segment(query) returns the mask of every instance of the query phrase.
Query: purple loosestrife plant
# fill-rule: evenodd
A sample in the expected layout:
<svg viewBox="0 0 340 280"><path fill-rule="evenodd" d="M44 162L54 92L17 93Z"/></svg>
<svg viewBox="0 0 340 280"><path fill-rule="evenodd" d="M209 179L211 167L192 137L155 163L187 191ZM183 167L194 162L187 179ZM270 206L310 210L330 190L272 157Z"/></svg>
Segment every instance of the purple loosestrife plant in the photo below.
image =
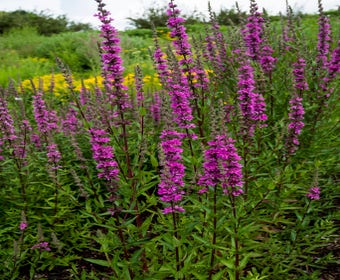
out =
<svg viewBox="0 0 340 280"><path fill-rule="evenodd" d="M208 142L209 147L204 153L204 162L203 167L204 171L197 183L205 188L199 190L199 194L208 191L208 187L214 187L217 185L221 186L225 194L229 194L233 196L238 196L243 193L243 184L242 165L238 162L242 159L238 154L234 144L235 141L231 138L229 138L225 135L217 135L213 140Z"/></svg>
<svg viewBox="0 0 340 280"><path fill-rule="evenodd" d="M298 137L301 133L304 126L304 121L303 123L304 115L304 108L302 102L302 98L295 94L291 100L289 102L290 106L289 111L289 115L288 134L286 140L286 149L288 153L290 155L295 153L300 143L299 142Z"/></svg>
<svg viewBox="0 0 340 280"><path fill-rule="evenodd" d="M170 33L170 37L173 38L172 44L174 45L175 51L179 58L180 71L186 76L181 78L184 86L188 85L194 95L195 95L195 88L200 88L205 89L206 85L205 81L207 77L206 73L200 68L195 67L192 53L190 44L188 40L188 35L185 28L183 24L185 22L184 18L179 17L180 11L175 7L177 7L173 2L173 0L169 3L169 8L167 11L168 19L167 26L171 29ZM201 83L197 82L200 79Z"/></svg>
<svg viewBox="0 0 340 280"><path fill-rule="evenodd" d="M0 140L2 140L2 142L7 141L11 142L15 140L17 137L15 134L14 122L10 113L8 109L7 103L4 99L0 97L0 124L1 122L0 129Z"/></svg>
<svg viewBox="0 0 340 280"><path fill-rule="evenodd" d="M160 196L160 200L171 206L163 208L163 214L167 214L175 212L185 212L184 208L179 205L185 193L183 190L185 183L184 184L185 168L182 158L183 148L181 148L182 142L183 134L170 130L163 130L160 137L162 141L161 144L161 160L162 170L160 178L160 182L158 186L158 195Z"/></svg>
<svg viewBox="0 0 340 280"><path fill-rule="evenodd" d="M293 68L294 81L294 85L296 89L300 92L300 96L302 93L302 91L308 90L308 84L305 78L305 69L306 63L304 59L303 58L299 58L297 62L293 64L294 70Z"/></svg>
<svg viewBox="0 0 340 280"><path fill-rule="evenodd" d="M42 97L43 96L42 92L37 92L35 96L33 96L34 118L35 116L36 123L37 121L38 130L41 134L46 136L50 131L56 130L58 129L56 112L47 110L45 102Z"/></svg>
<svg viewBox="0 0 340 280"><path fill-rule="evenodd" d="M122 65L122 60L120 55L121 49L120 45L120 40L118 37L118 31L111 24L113 20L110 16L110 12L105 9L105 4L100 0L95 0L98 4L98 13L94 16L97 16L102 24L101 25L100 36L104 39L101 43L102 74L104 78L104 84L106 88L109 100L112 105L117 105L118 109L118 113L123 113L126 109L131 107L128 95L126 92L127 88L123 84L123 74L124 68Z"/></svg>
<svg viewBox="0 0 340 280"><path fill-rule="evenodd" d="M46 147L47 151L47 155L49 164L52 166L52 170L56 170L61 168L62 167L57 164L59 163L61 159L61 155L58 149L57 144L53 143L51 143Z"/></svg>
<svg viewBox="0 0 340 280"><path fill-rule="evenodd" d="M151 113L152 118L155 124L157 125L160 123L161 119L161 105L162 107L161 99L159 93L160 92L154 92L152 96L152 104L150 104L150 108L149 109Z"/></svg>
<svg viewBox="0 0 340 280"><path fill-rule="evenodd" d="M45 251L51 251L50 247L48 242L44 241L39 243L38 243L31 247L31 251L32 250L38 249L40 252Z"/></svg>
<svg viewBox="0 0 340 280"><path fill-rule="evenodd" d="M173 79L169 83L170 88L169 93L171 101L171 106L174 116L174 120L180 128L188 129L196 127L192 122L193 118L192 111L190 104L191 91L190 93L189 88L176 83Z"/></svg>
<svg viewBox="0 0 340 280"><path fill-rule="evenodd" d="M318 0L319 6L319 16L318 23L319 27L318 40L317 48L318 52L317 57L318 66L322 69L326 69L328 66L328 60L330 48L330 45L332 41L331 34L331 27L329 19L325 14L324 16L321 0Z"/></svg>
<svg viewBox="0 0 340 280"><path fill-rule="evenodd" d="M61 120L61 124L62 130L63 131L65 135L69 135L74 134L78 131L79 127L78 113L77 112L73 107L70 107L67 112L65 118Z"/></svg>
<svg viewBox="0 0 340 280"><path fill-rule="evenodd" d="M155 42L156 48L153 54L154 64L155 62L155 67L159 76L159 78L163 86L166 87L168 78L170 73L169 72L166 56L166 55L161 49L158 42L155 37Z"/></svg>
<svg viewBox="0 0 340 280"><path fill-rule="evenodd" d="M183 18L179 17L180 11L177 7L173 2L173 0L169 3L169 9L167 10L167 14L169 18L167 24L167 26L171 29L170 33L170 37L174 39L172 42L176 50L176 54L180 56L179 64L184 66L184 73L190 72L190 67L193 61L192 56L191 47L188 41L188 36L185 28L182 24L186 21Z"/></svg>
<svg viewBox="0 0 340 280"><path fill-rule="evenodd" d="M298 137L301 133L302 129L304 126L303 118L304 120L304 108L302 102L303 91L308 90L308 85L305 78L305 68L306 64L304 59L300 58L297 62L293 64L294 70L293 68L294 81L295 93L289 102L290 106L289 111L289 119L290 123L288 125L288 134L286 140L286 147L288 154L294 154L299 146L299 142Z"/></svg>
<svg viewBox="0 0 340 280"><path fill-rule="evenodd" d="M117 162L115 160L113 148L106 143L110 143L110 139L107 134L104 130L92 128L90 130L91 138L90 142L92 146L93 158L97 163L96 167L99 171L98 176L99 178L103 178L111 183L114 183L119 180L118 175L119 171Z"/></svg>
<svg viewBox="0 0 340 280"><path fill-rule="evenodd" d="M170 75L170 71L165 54L162 51L156 41L156 49L153 56L158 73L161 82L170 95L171 102L171 106L174 116L174 120L180 128L188 129L196 126L190 122L193 120L192 109L190 105L190 100L192 96L187 83L185 76L180 73Z"/></svg>
<svg viewBox="0 0 340 280"><path fill-rule="evenodd" d="M273 53L274 51L271 46L267 45L266 45L262 47L261 53L260 62L262 69L265 74L270 75L274 68L277 60L274 56L273 58Z"/></svg>
<svg viewBox="0 0 340 280"><path fill-rule="evenodd" d="M336 76L338 74L340 74L340 41L339 39L337 47L333 50L331 57L331 59L329 65L328 74L329 80L333 80Z"/></svg>
<svg viewBox="0 0 340 280"><path fill-rule="evenodd" d="M255 92L254 70L249 61L247 59L239 69L238 92L238 96L239 104L242 116L242 126L241 131L242 135L250 137L254 136L254 133L257 126L264 126L263 122L267 120L267 116L265 113L265 109L266 105L264 99L261 94Z"/></svg>
<svg viewBox="0 0 340 280"><path fill-rule="evenodd" d="M309 191L306 195L309 199L314 200L319 200L320 198L320 188L318 187L311 187L309 190Z"/></svg>
<svg viewBox="0 0 340 280"><path fill-rule="evenodd" d="M255 61L259 61L261 55L260 51L263 40L263 28L264 20L261 15L258 11L258 7L255 0L251 0L250 15L247 19L247 23L245 27L242 31L243 39L245 43L247 50L246 54Z"/></svg>

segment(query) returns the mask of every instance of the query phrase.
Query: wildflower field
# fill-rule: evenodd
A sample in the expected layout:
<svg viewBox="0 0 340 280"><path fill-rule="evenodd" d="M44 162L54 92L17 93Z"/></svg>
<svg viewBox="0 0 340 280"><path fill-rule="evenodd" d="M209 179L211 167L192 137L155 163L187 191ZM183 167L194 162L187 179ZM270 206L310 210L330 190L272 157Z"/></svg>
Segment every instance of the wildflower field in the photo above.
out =
<svg viewBox="0 0 340 280"><path fill-rule="evenodd" d="M318 17L304 25L288 5L286 15L273 25L254 0L250 0L250 10L240 25L225 27L219 25L209 4L210 20L199 32L188 32L179 7L171 0L168 5L166 26L153 30L152 47L135 48L133 40L125 37L126 50L121 47L122 39L102 0L95 0L98 5L97 17L101 25L100 33L82 34L83 42L98 42L99 50L88 49L88 67L100 68L97 76L74 77L70 69L85 66L74 53L56 57L58 71L46 74L52 63L43 58L18 59L15 52L5 58L17 62L6 72L13 80L0 88L0 271L1 279L195 279L270 280L303 279L340 279L339 195L339 126L340 48L339 18L330 20L325 14L320 0ZM17 79L15 68L20 68L20 62L28 75ZM34 79L28 76L33 59L38 73ZM71 37L66 34L55 40L66 41ZM45 44L44 49L53 49L52 45Z"/></svg>

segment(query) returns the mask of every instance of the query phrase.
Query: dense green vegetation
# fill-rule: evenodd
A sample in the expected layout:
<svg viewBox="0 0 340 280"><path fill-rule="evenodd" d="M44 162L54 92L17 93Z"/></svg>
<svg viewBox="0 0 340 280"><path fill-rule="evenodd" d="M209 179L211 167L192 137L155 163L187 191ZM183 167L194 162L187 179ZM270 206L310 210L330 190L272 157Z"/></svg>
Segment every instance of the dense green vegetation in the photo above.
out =
<svg viewBox="0 0 340 280"><path fill-rule="evenodd" d="M0 274L3 279L73 279L86 280L137 279L259 280L268 279L333 280L339 278L339 173L340 148L339 135L340 46L340 11L323 12L320 1L319 15L293 15L290 10L286 16L276 17L256 13L256 2L251 0L253 10L244 15L229 9L212 15L208 23L202 23L199 14L184 16L188 21L183 24L171 1L169 14L172 26L166 27L165 8L152 8L140 18L130 19L139 28L120 32L107 25L101 31L84 28L83 32L72 32L77 24L70 24L65 17L54 18L20 11L16 17L39 22L39 26L20 24L11 13L0 14L0 23L11 22L0 36L0 226ZM100 5L101 22L108 23ZM151 20L156 26L155 30L149 29Z"/></svg>

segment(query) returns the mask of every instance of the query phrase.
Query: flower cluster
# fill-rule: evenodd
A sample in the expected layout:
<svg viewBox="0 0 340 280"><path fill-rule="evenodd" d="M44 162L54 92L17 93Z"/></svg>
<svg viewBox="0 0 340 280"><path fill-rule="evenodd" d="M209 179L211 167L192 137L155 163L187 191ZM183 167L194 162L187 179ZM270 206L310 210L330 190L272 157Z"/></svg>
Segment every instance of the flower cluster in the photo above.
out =
<svg viewBox="0 0 340 280"><path fill-rule="evenodd" d="M160 200L167 203L171 203L171 206L167 207L163 210L163 214L166 214L174 212L184 212L185 210L177 204L181 201L184 194L183 188L184 186L185 166L182 162L182 155L183 149L181 148L182 142L183 134L179 133L175 131L163 130L160 138L162 139L161 146L161 163L163 167L161 175L161 180L159 184L158 194L160 195Z"/></svg>
<svg viewBox="0 0 340 280"><path fill-rule="evenodd" d="M1 122L0 129L0 136L1 136L0 140L5 141L12 141L16 139L17 137L15 134L14 123L8 109L7 103L4 99L0 97L0 124Z"/></svg>
<svg viewBox="0 0 340 280"><path fill-rule="evenodd" d="M331 32L329 18L322 13L321 13L319 18L318 21L319 26L318 41L317 49L318 49L317 61L319 62L320 67L324 69L327 68L328 64L328 57L330 48L330 44L332 41L331 36Z"/></svg>
<svg viewBox="0 0 340 280"><path fill-rule="evenodd" d="M100 0L95 0L98 4L98 13L96 15L102 23L101 26L100 35L103 39L101 43L101 48L102 70L104 79L104 83L108 91L108 96L110 101L113 105L117 105L119 109L123 111L127 108L131 107L128 96L126 92L127 87L122 84L124 79L123 74L124 68L122 64L122 60L120 55L121 49L119 45L121 40L118 37L118 31L110 24L113 20L110 16L110 12L104 8L105 4Z"/></svg>
<svg viewBox="0 0 340 280"><path fill-rule="evenodd" d="M310 188L308 193L305 195L312 200L319 200L320 198L320 188L318 187L313 187L311 188Z"/></svg>
<svg viewBox="0 0 340 280"><path fill-rule="evenodd" d="M167 24L167 26L171 29L170 36L172 38L174 38L173 43L175 47L177 55L181 56L180 62L179 60L180 65L189 65L193 62L192 57L191 47L188 41L188 36L185 28L182 23L185 21L183 18L179 17L180 11L176 7L172 0L169 4L169 9L167 10L167 14L169 18Z"/></svg>
<svg viewBox="0 0 340 280"><path fill-rule="evenodd" d="M90 131L91 137L90 142L92 145L93 158L97 163L96 168L101 171L97 174L99 178L103 178L111 182L118 181L118 175L119 171L117 168L118 165L114 158L114 152L112 147L107 145L108 142L110 142L110 138L105 136L108 134L104 130L91 128Z"/></svg>
<svg viewBox="0 0 340 280"><path fill-rule="evenodd" d="M19 226L20 231L24 231L28 226L27 222L21 222Z"/></svg>
<svg viewBox="0 0 340 280"><path fill-rule="evenodd" d="M247 55L251 58L256 61L258 61L260 57L260 51L261 45L263 41L263 26L264 20L261 15L262 14L257 11L258 7L254 0L251 0L251 4L250 15L247 19L247 23L245 29L242 30L243 39L247 48Z"/></svg>
<svg viewBox="0 0 340 280"><path fill-rule="evenodd" d="M296 151L300 143L299 142L298 137L301 133L302 129L304 126L304 121L303 123L304 115L304 108L302 102L302 98L298 97L296 93L291 100L289 102L290 106L289 111L289 118L290 122L288 125L288 134L286 140L286 147L289 154L294 154Z"/></svg>
<svg viewBox="0 0 340 280"><path fill-rule="evenodd" d="M229 138L225 135L217 135L213 140L208 142L209 147L204 153L204 162L203 166L204 172L200 178L198 184L205 187L198 192L203 193L207 191L209 186L214 187L219 184L220 184L225 194L230 194L234 196L237 196L243 193L242 189L243 185L242 166L239 162L241 158L237 153L234 143L235 141L231 138Z"/></svg>
<svg viewBox="0 0 340 280"><path fill-rule="evenodd" d="M171 101L171 106L174 116L174 120L180 128L184 128L186 129L193 128L196 126L191 123L193 119L192 110L190 103L191 92L189 91L188 87L175 83L175 81L170 81L169 85L171 88L168 93L169 93Z"/></svg>
<svg viewBox="0 0 340 280"><path fill-rule="evenodd" d="M52 143L46 147L47 151L48 162L53 165L52 169L55 170L61 168L61 166L58 166L58 164L61 159L61 155L58 149L56 144L54 143Z"/></svg>
<svg viewBox="0 0 340 280"><path fill-rule="evenodd" d="M41 242L31 247L32 250L37 249L39 249L39 251L51 251L50 246L49 248L49 243L45 241L43 242Z"/></svg>
<svg viewBox="0 0 340 280"><path fill-rule="evenodd" d="M238 92L239 105L243 119L243 129L242 133L252 137L254 134L256 126L267 120L267 116L265 113L265 109L266 105L264 99L261 94L255 93L255 89L254 70L248 59L239 69Z"/></svg>
<svg viewBox="0 0 340 280"><path fill-rule="evenodd" d="M63 131L66 135L73 134L77 131L78 131L79 123L77 116L78 114L76 110L72 107L71 106L66 114L65 119L61 120L61 126Z"/></svg>
<svg viewBox="0 0 340 280"><path fill-rule="evenodd" d="M154 92L154 93L152 96L152 100L153 100L152 104L151 104L149 109L151 113L151 115L153 119L156 124L159 124L161 119L161 100L160 96L158 92Z"/></svg>
<svg viewBox="0 0 340 280"><path fill-rule="evenodd" d="M329 65L329 79L331 80L335 78L336 74L340 73L340 39L338 42L338 46L334 49L332 53L331 58Z"/></svg>
<svg viewBox="0 0 340 280"><path fill-rule="evenodd" d="M166 82L169 74L169 72L165 53L161 50L161 48L157 45L153 55L154 60L160 80L164 87L165 84L166 86Z"/></svg>
<svg viewBox="0 0 340 280"><path fill-rule="evenodd" d="M272 72L275 66L275 64L277 60L274 56L273 58L273 53L274 51L271 46L267 45L264 45L261 51L260 64L264 72L264 73L268 74Z"/></svg>
<svg viewBox="0 0 340 280"><path fill-rule="evenodd" d="M295 80L295 88L301 91L308 90L308 85L305 78L305 69L306 63L304 59L300 58L299 58L297 62L293 64L294 70L293 68L293 73Z"/></svg>
<svg viewBox="0 0 340 280"><path fill-rule="evenodd" d="M45 134L53 130L57 130L58 128L57 122L58 120L55 111L48 111L46 108L45 102L42 98L42 92L37 92L35 96L33 96L34 117L37 123L38 129L40 133Z"/></svg>

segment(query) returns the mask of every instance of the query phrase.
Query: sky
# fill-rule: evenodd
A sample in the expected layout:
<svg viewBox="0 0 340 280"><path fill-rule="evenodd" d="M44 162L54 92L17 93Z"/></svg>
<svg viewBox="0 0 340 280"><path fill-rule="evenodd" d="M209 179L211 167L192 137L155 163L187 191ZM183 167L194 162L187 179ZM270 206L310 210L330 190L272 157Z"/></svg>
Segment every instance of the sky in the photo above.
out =
<svg viewBox="0 0 340 280"><path fill-rule="evenodd" d="M43 11L54 16L65 15L71 21L89 23L95 27L99 27L99 20L93 16L96 11L96 4L95 0L0 0L0 11L13 11L19 9L30 11ZM111 11L111 16L114 20L114 25L117 29L122 30L132 27L126 17L139 18L148 7L163 7L170 1L166 0L104 0L107 10ZM196 10L203 14L207 14L208 0L174 0L180 10L187 14L191 11ZM288 0L289 4L295 12L300 11L308 13L317 13L318 9L318 0ZM285 13L286 7L285 0L256 0L260 9L264 8L271 14ZM221 8L230 9L235 6L235 0L209 0L213 10L218 12ZM337 9L340 5L339 0L322 0L324 10ZM238 0L239 7L243 11L249 11L249 0Z"/></svg>

